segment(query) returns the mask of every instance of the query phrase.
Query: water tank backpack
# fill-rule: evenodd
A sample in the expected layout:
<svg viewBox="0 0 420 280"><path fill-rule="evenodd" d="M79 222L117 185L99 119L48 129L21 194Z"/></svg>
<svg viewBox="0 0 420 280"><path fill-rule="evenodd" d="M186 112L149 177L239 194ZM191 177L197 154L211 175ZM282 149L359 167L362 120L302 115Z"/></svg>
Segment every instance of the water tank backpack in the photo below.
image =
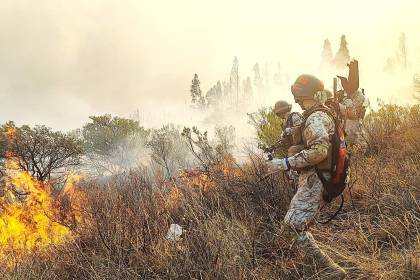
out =
<svg viewBox="0 0 420 280"><path fill-rule="evenodd" d="M331 165L329 170L320 170L315 166L317 174L323 184L324 188L323 198L326 202L330 202L335 198L341 195L347 185L347 179L349 174L350 158L350 154L347 149L347 145L345 139L345 134L343 125L339 114L335 108L331 108L324 105L320 105L311 109L309 112L305 113L306 117L303 125L305 124L308 117L313 113L319 111L325 112L327 114L334 120L335 127L335 131L331 138L331 142L332 146L331 151ZM325 178L321 171L329 171L331 175L330 179Z"/></svg>

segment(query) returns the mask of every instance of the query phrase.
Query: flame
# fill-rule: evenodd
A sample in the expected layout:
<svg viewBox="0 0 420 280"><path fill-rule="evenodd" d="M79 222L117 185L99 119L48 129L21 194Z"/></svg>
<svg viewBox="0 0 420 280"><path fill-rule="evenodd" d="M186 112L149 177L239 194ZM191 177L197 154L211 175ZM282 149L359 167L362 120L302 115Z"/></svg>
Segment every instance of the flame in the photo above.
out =
<svg viewBox="0 0 420 280"><path fill-rule="evenodd" d="M52 189L48 184L38 181L27 172L20 170L17 158L9 151L5 164L6 170L6 174L2 188L0 200L0 262L10 266L20 261L33 252L42 250L52 245L62 244L72 237L72 232L69 226L64 225L61 221L63 220L60 210L59 200L52 195ZM74 192L73 187L79 178L74 176L68 180L63 193L68 194ZM8 130L6 134L9 146L13 138L16 130Z"/></svg>
<svg viewBox="0 0 420 280"><path fill-rule="evenodd" d="M217 188L217 185L213 179L206 174L201 171L197 170L188 171L184 170L180 171L179 176L184 185L192 189L197 189L206 192L218 189Z"/></svg>
<svg viewBox="0 0 420 280"><path fill-rule="evenodd" d="M5 195L1 199L2 209L0 217L0 261L7 261L8 255L12 252L22 255L38 249L44 248L52 244L62 244L71 234L70 229L58 222L58 210L54 205L54 201L49 189L44 186L33 178L26 172L16 169L11 172L9 168L10 175L6 177ZM10 168L10 163L7 167Z"/></svg>
<svg viewBox="0 0 420 280"><path fill-rule="evenodd" d="M92 225L91 217L86 213L88 213L87 208L89 205L88 200L84 192L83 192L77 187L80 180L81 180L81 176L74 174L69 174L60 196L58 197L60 202L59 204L61 212L60 215L62 221L71 228L80 228L89 229Z"/></svg>
<svg viewBox="0 0 420 280"><path fill-rule="evenodd" d="M216 181L211 174L208 174L200 170L180 170L179 177L183 185L191 189L196 190L205 191L203 192L218 191L219 187ZM238 177L242 174L239 169L235 167L235 161L232 155L226 155L221 162L215 165L213 169L213 174L221 174L225 178L229 178Z"/></svg>
<svg viewBox="0 0 420 280"><path fill-rule="evenodd" d="M222 161L221 162L218 166L218 169L221 170L225 178L226 177L237 177L241 175L238 169L234 167L235 160L234 159L232 155L229 154L224 156Z"/></svg>
<svg viewBox="0 0 420 280"><path fill-rule="evenodd" d="M179 207L180 207L182 198L183 198L182 194L177 186L175 186L170 189L170 191L166 194L165 199L165 207L169 209L175 209Z"/></svg>

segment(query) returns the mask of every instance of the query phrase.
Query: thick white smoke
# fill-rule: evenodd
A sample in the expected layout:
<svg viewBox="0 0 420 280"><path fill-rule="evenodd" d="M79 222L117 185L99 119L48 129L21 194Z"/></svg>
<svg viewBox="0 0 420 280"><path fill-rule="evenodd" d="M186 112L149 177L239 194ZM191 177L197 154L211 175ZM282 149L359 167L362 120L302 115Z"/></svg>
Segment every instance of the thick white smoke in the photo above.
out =
<svg viewBox="0 0 420 280"><path fill-rule="evenodd" d="M351 55L359 59L362 77L361 82L373 101L380 96L383 100L403 103L410 102L410 74L418 69L420 44L417 34L419 22L416 12L419 7L418 1L354 1L343 10L342 3L335 1L228 1L197 2L192 0L172 1L119 1L101 0L81 1L47 0L39 1L7 0L0 3L0 33L2 40L0 47L0 98L2 103L0 121L15 120L19 124L45 124L56 129L73 129L82 126L92 114L111 113L126 117L138 108L147 115L160 116L146 122L146 126L159 126L158 120L189 124L197 121L184 114L186 101L189 97L190 82L194 73L198 72L204 92L218 80L228 77L233 56L238 56L241 79L252 74L252 68L256 61L263 65L268 62L272 74L279 60L292 81L301 72L317 74L323 40L328 36L336 52L341 34L347 35ZM398 37L401 31L406 32L411 69L408 75L383 76L382 71L387 58L393 56L398 45ZM279 98L291 98L286 86L284 92L273 91L267 102L268 106ZM243 119L241 115L233 119Z"/></svg>

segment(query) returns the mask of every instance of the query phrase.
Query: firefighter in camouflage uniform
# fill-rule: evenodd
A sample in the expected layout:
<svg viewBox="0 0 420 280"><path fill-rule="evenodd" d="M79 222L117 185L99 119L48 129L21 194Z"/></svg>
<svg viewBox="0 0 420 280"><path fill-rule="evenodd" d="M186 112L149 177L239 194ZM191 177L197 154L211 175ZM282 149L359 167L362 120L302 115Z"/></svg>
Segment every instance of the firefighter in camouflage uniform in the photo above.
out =
<svg viewBox="0 0 420 280"><path fill-rule="evenodd" d="M329 169L331 158L331 137L335 132L335 123L333 117L321 110L314 109L326 100L320 101L325 94L323 83L315 77L310 75L300 75L292 87L292 92L296 101L304 111L303 115L304 119L301 130L302 142L296 153L285 158L274 158L270 163L270 168L277 170L294 170L299 171L298 188L296 193L291 201L289 209L285 216L283 224L283 233L284 237L293 238L297 240L299 245L303 249L307 256L313 259L319 268L322 268L323 275L322 279L343 279L347 273L324 252L320 248L309 231L309 227L313 224L321 208L325 203L323 197L324 187L318 175L316 170L319 170L325 178L331 178L330 169Z"/></svg>
<svg viewBox="0 0 420 280"><path fill-rule="evenodd" d="M343 109L345 118L345 127L347 135L346 141L349 145L353 145L360 144L361 140L362 128L362 121L364 117L366 110L369 105L369 102L364 93L362 89L358 89L351 93L347 93L346 98L342 102Z"/></svg>
<svg viewBox="0 0 420 280"><path fill-rule="evenodd" d="M301 113L297 112L292 112L292 105L285 101L281 100L275 103L274 110L275 115L284 121L283 129L279 139L269 150L274 150L278 148L282 148L286 150L288 156L294 155L296 152L295 150L301 142L301 126L304 120L304 118ZM287 176L290 184L295 187L297 186L298 175L297 171L293 170L287 170Z"/></svg>

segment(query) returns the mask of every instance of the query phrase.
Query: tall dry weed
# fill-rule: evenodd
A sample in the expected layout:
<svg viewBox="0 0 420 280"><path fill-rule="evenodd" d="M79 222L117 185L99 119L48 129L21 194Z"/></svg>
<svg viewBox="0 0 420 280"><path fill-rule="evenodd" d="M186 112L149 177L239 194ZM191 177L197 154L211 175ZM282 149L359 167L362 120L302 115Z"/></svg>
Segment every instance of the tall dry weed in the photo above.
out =
<svg viewBox="0 0 420 280"><path fill-rule="evenodd" d="M84 188L89 200L85 208L93 224L66 245L53 248L41 257L35 257L25 265L9 268L0 268L1 278L6 279L321 279L315 266L306 263L294 244L284 243L279 226L294 192L281 173L266 177L265 165L261 158L250 154L248 162L242 165L236 164L232 158L225 158L223 162L203 173L199 170L186 170L180 176L164 181L152 180L145 170L138 170L114 178L105 184L100 185L95 182L85 182ZM328 225L315 224L312 230L315 237L323 248L348 271L348 279L420 279L420 139L420 114L418 105L408 108L389 105L368 116L365 122L367 149L354 149L350 187L345 192L346 201L343 211ZM171 223L180 224L185 230L180 241L171 241L164 238ZM339 206L334 202L323 210L321 219L327 217Z"/></svg>

